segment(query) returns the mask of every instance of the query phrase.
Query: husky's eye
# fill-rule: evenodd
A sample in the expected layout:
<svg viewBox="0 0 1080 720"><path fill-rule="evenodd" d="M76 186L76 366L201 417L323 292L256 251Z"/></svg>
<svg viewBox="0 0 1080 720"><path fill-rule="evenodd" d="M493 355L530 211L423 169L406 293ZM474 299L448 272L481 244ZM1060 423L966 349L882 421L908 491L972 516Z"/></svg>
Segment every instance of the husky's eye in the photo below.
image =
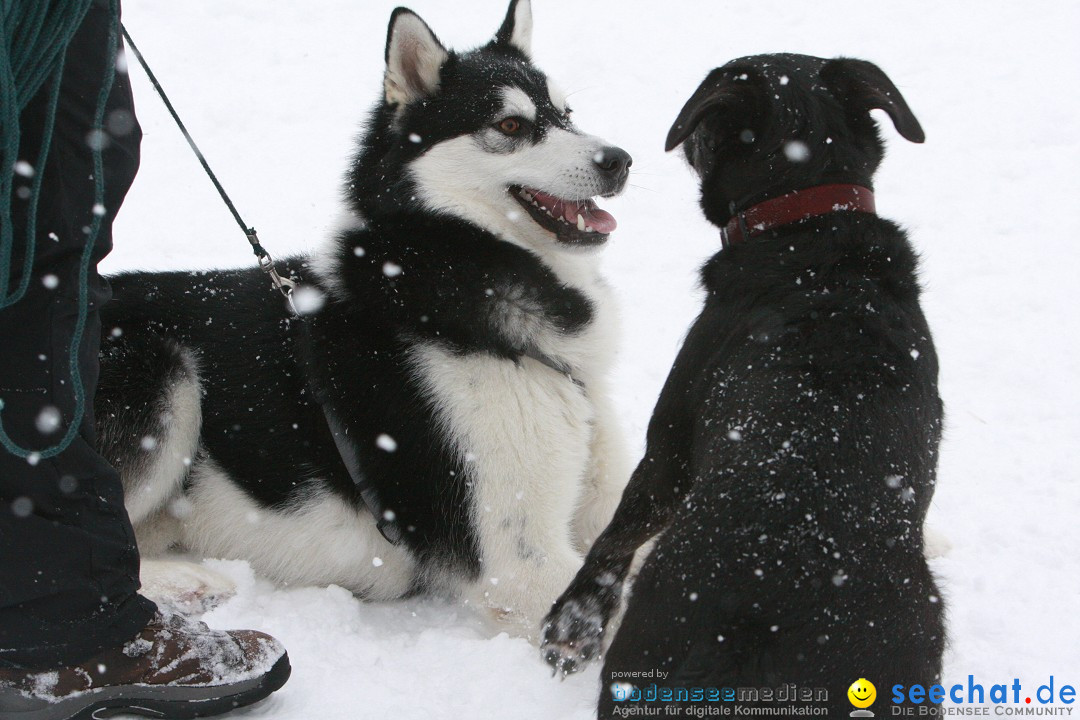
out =
<svg viewBox="0 0 1080 720"><path fill-rule="evenodd" d="M509 117L500 121L496 126L499 131L508 136L517 136L523 133L526 127L527 121L518 117Z"/></svg>

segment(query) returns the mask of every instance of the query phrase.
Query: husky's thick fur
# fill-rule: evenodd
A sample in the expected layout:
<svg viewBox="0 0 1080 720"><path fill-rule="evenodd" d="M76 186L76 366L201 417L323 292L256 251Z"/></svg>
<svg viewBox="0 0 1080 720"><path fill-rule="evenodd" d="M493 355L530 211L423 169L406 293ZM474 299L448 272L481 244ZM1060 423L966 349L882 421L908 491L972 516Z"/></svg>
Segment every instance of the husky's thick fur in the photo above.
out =
<svg viewBox="0 0 1080 720"><path fill-rule="evenodd" d="M260 270L130 274L112 278L115 297L105 311L102 378L97 413L102 449L123 473L129 510L144 557L177 545L202 556L246 559L263 575L288 584L338 584L368 599L389 599L424 592L454 595L515 633L535 636L539 621L580 565L582 554L608 521L628 474L608 402L606 374L614 343L611 298L597 268L598 252L616 222L590 198L617 194L625 186L630 160L627 153L573 127L563 94L530 61L531 14L529 0L514 0L493 42L461 55L445 48L419 16L401 7L392 14L387 41L384 94L368 121L346 183L347 220L322 253L284 263L301 281L299 322L275 300Z"/></svg>
<svg viewBox="0 0 1080 720"><path fill-rule="evenodd" d="M725 233L726 245L701 270L706 300L679 353L649 423L646 454L634 473L612 522L591 549L582 570L555 606L545 625L545 658L569 672L598 655L635 550L646 540L661 533L634 584L621 626L605 658L598 717L613 718L635 683L645 693L652 682L692 705L715 705L720 688L824 688L829 698L822 706L834 717L852 710L844 691L857 680L930 686L940 673L945 637L943 602L924 556L923 524L934 489L943 411L937 390L938 361L919 299L917 258L903 230L865 204L825 201L768 223L747 219L750 210L804 202L807 194L844 186L869 194L884 148L871 109L883 109L905 139L922 143L923 130L896 87L878 67L866 61L783 54L741 58L711 72L688 102L669 133L668 150L680 145L701 182L701 208ZM743 706L777 707L764 696Z"/></svg>

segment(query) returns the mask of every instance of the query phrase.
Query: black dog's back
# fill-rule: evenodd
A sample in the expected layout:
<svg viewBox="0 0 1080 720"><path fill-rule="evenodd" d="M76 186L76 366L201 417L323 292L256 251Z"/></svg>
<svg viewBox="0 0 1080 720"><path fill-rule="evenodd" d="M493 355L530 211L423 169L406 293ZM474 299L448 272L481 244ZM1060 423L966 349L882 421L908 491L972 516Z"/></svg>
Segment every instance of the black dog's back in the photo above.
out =
<svg viewBox="0 0 1080 720"><path fill-rule="evenodd" d="M605 660L600 717L608 717L617 703L608 685L634 677L665 677L659 687L692 689L796 686L826 689L832 709L850 708L843 691L859 677L906 684L931 683L939 671L944 637L939 596L923 558L921 527L932 491L942 415L936 389L937 361L919 304L913 254L898 227L878 218L855 216L826 221L841 228L827 241L813 240L816 228L805 226L799 236L733 247L715 257L705 269L708 299L676 362L650 427L649 448L691 444L687 464L691 487L638 579L623 626Z"/></svg>

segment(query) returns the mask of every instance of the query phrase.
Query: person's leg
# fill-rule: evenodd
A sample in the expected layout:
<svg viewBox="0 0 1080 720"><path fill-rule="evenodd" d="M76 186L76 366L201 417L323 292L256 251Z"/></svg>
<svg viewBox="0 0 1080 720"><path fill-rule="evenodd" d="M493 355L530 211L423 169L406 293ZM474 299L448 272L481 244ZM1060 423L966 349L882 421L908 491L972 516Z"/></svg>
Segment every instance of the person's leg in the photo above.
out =
<svg viewBox="0 0 1080 720"><path fill-rule="evenodd" d="M86 282L90 308L77 359L86 402L77 437L68 449L50 459L20 458L0 448L0 666L45 667L82 662L104 648L129 640L149 622L156 608L138 593L138 556L118 474L95 451L93 400L98 369L99 307L109 299L108 285L96 272L97 262L111 250L111 224L137 170L140 136L126 73L117 72L108 98L104 136L93 133L95 110L113 52L108 39L113 19L108 2L94 2L68 49L49 155L43 167L37 167L51 86L48 82L21 114L20 158L41 175L42 189L37 210L33 274L25 297L0 312L0 398L5 403L0 418L9 437L24 449L42 449L58 442L73 419L75 395L68 354L77 323L79 283ZM17 175L12 202L15 253L12 264L16 284L27 246L28 190L32 179L25 170ZM103 144L105 199L96 240L89 236L96 214L92 145ZM89 240L95 240L89 278L80 271L80 257Z"/></svg>
<svg viewBox="0 0 1080 720"><path fill-rule="evenodd" d="M158 717L193 717L222 713L258 701L285 684L291 670L285 649L272 637L252 631L212 631L203 624L158 611L153 603L139 595L139 559L118 475L94 449L93 396L98 375L99 309L109 298L108 285L97 275L96 264L111 249L111 224L137 170L140 135L125 71L118 71L109 87L118 27L119 0L95 0L67 51L48 161L38 162L52 88L47 84L21 114L21 180L13 190L14 269L30 254L25 233L30 220L27 162L43 183L38 207L31 283L23 299L0 310L0 415L7 438L25 450L41 450L55 445L74 422L80 431L71 445L51 458L0 449L0 716L6 719L66 720L122 711ZM77 419L73 376L69 368L71 340L78 335L79 296L84 291L91 304L76 355L86 414ZM95 197L94 145L103 148L104 198ZM103 86L109 91L102 135L94 133L96 109ZM86 248L92 251L89 273L79 267Z"/></svg>

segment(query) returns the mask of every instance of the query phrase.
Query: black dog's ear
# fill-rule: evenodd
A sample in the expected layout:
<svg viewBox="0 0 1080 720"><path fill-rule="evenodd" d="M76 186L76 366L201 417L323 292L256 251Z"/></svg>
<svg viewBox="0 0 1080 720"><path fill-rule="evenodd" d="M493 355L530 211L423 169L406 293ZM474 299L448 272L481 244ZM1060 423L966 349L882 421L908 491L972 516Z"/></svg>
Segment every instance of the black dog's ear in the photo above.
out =
<svg viewBox="0 0 1080 720"><path fill-rule="evenodd" d="M511 0L507 14L502 25L495 35L494 44L515 48L527 56L531 56L532 17L530 0Z"/></svg>
<svg viewBox="0 0 1080 720"><path fill-rule="evenodd" d="M699 86L684 106L668 133L664 151L670 151L676 148L690 136L707 113L723 106L735 107L747 101L750 97L751 82L746 74L739 75L729 71L718 68L713 70Z"/></svg>
<svg viewBox="0 0 1080 720"><path fill-rule="evenodd" d="M423 20L407 8L399 7L393 11L389 24L385 54L386 68L384 79L385 100L388 104L405 106L421 98L431 95L439 86L441 68L450 55Z"/></svg>
<svg viewBox="0 0 1080 720"><path fill-rule="evenodd" d="M869 61L843 58L826 61L819 72L820 77L833 91L844 105L852 112L868 112L872 109L882 109L888 114L897 130L907 140L917 143L924 143L925 135L923 129L897 88L879 67Z"/></svg>

